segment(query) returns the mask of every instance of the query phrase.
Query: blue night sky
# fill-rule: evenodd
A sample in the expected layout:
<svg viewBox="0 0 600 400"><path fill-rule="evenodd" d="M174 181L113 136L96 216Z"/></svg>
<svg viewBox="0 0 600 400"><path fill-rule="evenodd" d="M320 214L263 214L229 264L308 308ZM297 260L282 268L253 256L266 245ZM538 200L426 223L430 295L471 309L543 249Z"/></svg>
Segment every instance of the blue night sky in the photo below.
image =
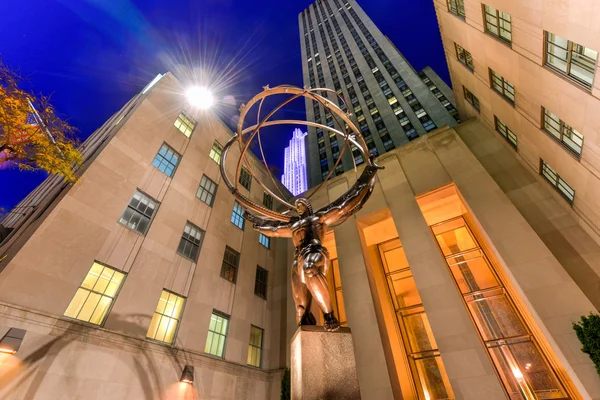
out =
<svg viewBox="0 0 600 400"><path fill-rule="evenodd" d="M230 82L217 93L219 98L235 99L236 105L221 107L220 115L230 126L240 104L262 90L262 86L284 84L303 86L297 16L315 0L258 0L254 1L228 0L2 0L2 20L0 24L0 58L27 79L25 88L53 96L53 102L59 113L78 129L82 141L159 73L186 68L210 65L210 71L228 70L226 65L235 65L227 75ZM417 70L429 65L449 83L449 78L432 0L359 0L360 5ZM46 178L44 173L21 172L15 169L0 170L0 208L10 209ZM291 136L294 126L270 134L266 150L268 163L281 168L283 163L283 150ZM278 117L304 119L304 102L289 105Z"/></svg>

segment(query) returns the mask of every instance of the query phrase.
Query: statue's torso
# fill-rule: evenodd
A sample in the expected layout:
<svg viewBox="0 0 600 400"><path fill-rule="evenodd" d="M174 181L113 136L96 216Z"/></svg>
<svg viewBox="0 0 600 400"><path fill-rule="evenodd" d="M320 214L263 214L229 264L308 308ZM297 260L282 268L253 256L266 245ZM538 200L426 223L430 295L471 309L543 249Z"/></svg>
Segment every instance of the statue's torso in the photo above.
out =
<svg viewBox="0 0 600 400"><path fill-rule="evenodd" d="M320 218L313 215L301 219L292 224L290 228L294 245L296 249L300 250L310 244L316 244L320 245L325 233L325 226L320 222Z"/></svg>

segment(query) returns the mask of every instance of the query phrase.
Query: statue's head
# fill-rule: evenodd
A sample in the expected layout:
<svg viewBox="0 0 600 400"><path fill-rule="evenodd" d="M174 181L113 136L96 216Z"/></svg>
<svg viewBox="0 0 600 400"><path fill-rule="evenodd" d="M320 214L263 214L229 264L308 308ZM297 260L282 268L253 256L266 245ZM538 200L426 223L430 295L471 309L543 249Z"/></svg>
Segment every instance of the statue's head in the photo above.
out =
<svg viewBox="0 0 600 400"><path fill-rule="evenodd" d="M302 217L313 214L313 211L312 206L308 200L308 199L304 198L300 198L295 201L295 205L297 213Z"/></svg>

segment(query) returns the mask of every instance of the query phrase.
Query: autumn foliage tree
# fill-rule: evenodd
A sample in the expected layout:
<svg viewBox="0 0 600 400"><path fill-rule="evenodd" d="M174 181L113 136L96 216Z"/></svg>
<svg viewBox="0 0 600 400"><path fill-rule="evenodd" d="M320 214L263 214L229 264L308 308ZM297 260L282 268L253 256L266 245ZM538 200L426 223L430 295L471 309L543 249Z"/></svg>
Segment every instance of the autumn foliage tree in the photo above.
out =
<svg viewBox="0 0 600 400"><path fill-rule="evenodd" d="M56 174L64 176L66 180L73 182L76 178L74 167L81 163L81 156L77 148L77 143L74 137L75 129L57 115L49 101L49 97L32 95L18 87L21 80L18 74L11 70L0 60L0 168L8 162L23 170L44 170L51 174Z"/></svg>

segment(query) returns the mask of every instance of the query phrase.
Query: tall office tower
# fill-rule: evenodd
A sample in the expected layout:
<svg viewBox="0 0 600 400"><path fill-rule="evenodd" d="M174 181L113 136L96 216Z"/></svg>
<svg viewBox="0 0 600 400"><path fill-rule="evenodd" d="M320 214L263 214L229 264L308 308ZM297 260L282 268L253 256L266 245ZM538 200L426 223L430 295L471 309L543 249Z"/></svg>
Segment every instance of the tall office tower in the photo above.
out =
<svg viewBox="0 0 600 400"><path fill-rule="evenodd" d="M576 215L578 223L600 241L600 78L597 64L600 47L597 24L600 11L575 1L564 1L559 4L551 0L532 2L525 0L513 0L508 2L468 0L435 1L436 9L459 111L463 119L475 117L497 134L528 168L546 185L553 188L561 198L562 208L556 211L558 216L567 213ZM550 232L547 227L538 226L549 248L556 248L556 238L571 237L565 233L559 234L561 226L558 221ZM535 223L531 210L522 210ZM506 177L505 186L518 177ZM598 265L596 260L579 264L584 265Z"/></svg>
<svg viewBox="0 0 600 400"><path fill-rule="evenodd" d="M370 152L376 155L389 151L444 125L455 126L458 118L451 89L429 68L418 74L391 42L379 30L354 0L319 0L300 13L299 18L304 84L311 87L324 87L334 90L345 99L348 111L354 115L354 120L365 137ZM314 186L329 176L339 175L364 161L356 148L345 151L341 161L334 167L340 157L343 141L330 132L310 127L307 143L309 186ZM338 127L331 114L317 103L306 101L307 119L333 127ZM329 99L343 106L342 102L329 93Z"/></svg>
<svg viewBox="0 0 600 400"><path fill-rule="evenodd" d="M285 149L284 160L284 172L281 178L281 182L295 195L305 192L308 188L307 179L306 163L305 138L307 133L298 128L294 130L292 138L289 143L289 146Z"/></svg>

